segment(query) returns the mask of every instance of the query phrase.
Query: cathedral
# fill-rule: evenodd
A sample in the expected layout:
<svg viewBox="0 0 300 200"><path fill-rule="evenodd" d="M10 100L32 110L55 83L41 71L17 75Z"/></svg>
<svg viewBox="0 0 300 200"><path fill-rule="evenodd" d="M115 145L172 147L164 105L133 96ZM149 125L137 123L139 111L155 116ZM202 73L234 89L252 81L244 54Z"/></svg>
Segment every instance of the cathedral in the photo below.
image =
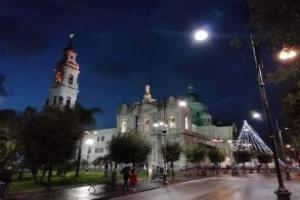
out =
<svg viewBox="0 0 300 200"><path fill-rule="evenodd" d="M201 98L196 92L194 87L190 85L187 88L186 94L182 97L170 96L161 100L155 99L152 95L150 86L146 84L143 97L141 101L130 104L124 104L119 107L116 114L116 127L108 129L87 130L82 145L82 159L86 159L90 164L97 158L102 157L108 154L108 145L113 136L120 134L137 133L141 133L145 135L147 140L152 144L152 151L148 158L148 166L149 170L158 167L164 167L164 161L161 150L162 146L168 141L176 141L180 143L182 147L193 144L200 144L222 148L226 153L226 159L225 164L229 164L231 159L230 145L229 143L232 139L235 128L235 124L213 124L212 116L208 112ZM74 48L73 36L71 33L69 42L60 61L55 66L55 75L50 88L50 94L46 105L62 108L70 108L74 107L77 99L78 91L78 85L79 65L76 60L77 54ZM174 163L175 169L182 169L188 166L186 159L182 152L180 160ZM224 142L215 144L216 139Z"/></svg>
<svg viewBox="0 0 300 200"><path fill-rule="evenodd" d="M164 159L161 150L163 145L168 141L176 141L180 143L182 147L193 144L201 144L224 149L226 153L226 160L222 165L229 164L231 159L230 142L232 139L235 128L234 124L220 125L214 125L212 121L212 117L207 111L205 106L198 95L197 95L193 86L188 86L185 96L181 97L170 96L160 101L152 97L150 85L146 85L143 97L140 102L136 102L132 104L124 104L119 107L116 116L116 128L107 129L103 129L88 131L86 136L85 141L89 141L82 146L83 158L86 158L90 162L97 158L108 154L108 145L111 138L115 135L133 133L141 133L145 135L147 140L152 144L152 152L148 159L148 168L151 169L164 166ZM183 169L189 165L183 153L181 154L180 160L174 163L175 170ZM213 141L217 139L223 142L217 144Z"/></svg>

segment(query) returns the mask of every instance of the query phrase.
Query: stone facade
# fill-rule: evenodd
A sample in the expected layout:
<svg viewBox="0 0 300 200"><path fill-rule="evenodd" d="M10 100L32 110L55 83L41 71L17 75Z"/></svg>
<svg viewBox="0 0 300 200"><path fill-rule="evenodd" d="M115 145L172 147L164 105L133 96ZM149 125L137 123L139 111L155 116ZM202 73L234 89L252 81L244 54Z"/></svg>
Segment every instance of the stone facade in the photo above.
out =
<svg viewBox="0 0 300 200"><path fill-rule="evenodd" d="M145 139L150 140L153 148L148 160L148 165L150 169L157 166L162 167L164 166L164 160L162 156L161 149L166 141L178 141L183 147L190 144L197 144L199 143L211 146L217 146L219 148L223 148L227 153L227 162L230 158L229 144L226 142L232 140L233 132L235 128L234 124L223 126L215 126L212 122L212 117L207 111L199 96L195 92L193 87L189 86L187 89L186 95L182 97L171 96L160 101L155 100L151 95L150 86L146 85L145 90L144 97L141 102L137 102L133 104L124 104L119 107L117 114L117 127L107 135L112 135L134 133L141 133L145 135ZM175 168L180 169L186 167L187 163L184 155L182 154L179 161L175 163ZM221 139L225 142L216 144L211 141L214 139ZM97 147L96 143L91 148L91 151ZM97 130L101 135L103 130ZM94 137L98 137L96 133Z"/></svg>
<svg viewBox="0 0 300 200"><path fill-rule="evenodd" d="M78 88L78 82L77 82L80 71L79 70L79 65L76 60L77 54L74 48L73 41L73 36L71 33L70 38L70 42L64 50L64 54L61 60L57 64L54 71L55 75L50 88L50 94L46 104L48 105L62 108L65 107L73 108L77 100L77 96L79 91Z"/></svg>

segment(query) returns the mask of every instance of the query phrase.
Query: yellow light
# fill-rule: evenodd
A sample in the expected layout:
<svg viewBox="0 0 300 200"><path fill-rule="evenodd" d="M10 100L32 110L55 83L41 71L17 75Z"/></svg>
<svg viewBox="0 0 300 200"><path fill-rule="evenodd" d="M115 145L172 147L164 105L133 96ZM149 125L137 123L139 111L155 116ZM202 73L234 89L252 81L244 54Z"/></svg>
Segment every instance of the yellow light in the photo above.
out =
<svg viewBox="0 0 300 200"><path fill-rule="evenodd" d="M297 52L295 50L291 49L284 48L279 54L278 56L280 60L286 60L291 59L297 56Z"/></svg>

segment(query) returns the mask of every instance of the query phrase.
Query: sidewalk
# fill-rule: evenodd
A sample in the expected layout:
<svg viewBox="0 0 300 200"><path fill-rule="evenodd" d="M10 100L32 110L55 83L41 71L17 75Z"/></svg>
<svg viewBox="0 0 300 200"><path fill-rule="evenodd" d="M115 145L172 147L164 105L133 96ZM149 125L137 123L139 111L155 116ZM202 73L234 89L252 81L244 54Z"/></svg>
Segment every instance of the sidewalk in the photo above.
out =
<svg viewBox="0 0 300 200"><path fill-rule="evenodd" d="M22 193L10 193L7 199L10 200L80 200L103 199L108 199L124 195L146 191L153 190L158 188L163 187L162 180L152 180L154 181L146 180L142 180L137 183L136 191L131 191L127 192L122 190L122 184L118 182L114 188L108 185L103 184L99 184L94 186L95 190L87 185L75 186L73 187L53 188L49 191L45 191ZM206 177L197 176L194 170L186 173L176 173L174 181L169 175L168 180L169 184L175 184L179 182L191 181L192 180L206 178ZM208 176L209 177L214 175L209 173Z"/></svg>
<svg viewBox="0 0 300 200"><path fill-rule="evenodd" d="M95 191L89 186L83 186L64 189L61 189L46 191L32 193L14 194L9 194L7 199L10 200L81 200L104 199L108 199L119 196L129 194L152 190L162 187L162 184L158 182L151 182L147 180L143 180L138 182L136 189L136 191L122 191L122 183L117 183L114 187L108 186L104 184L94 185Z"/></svg>

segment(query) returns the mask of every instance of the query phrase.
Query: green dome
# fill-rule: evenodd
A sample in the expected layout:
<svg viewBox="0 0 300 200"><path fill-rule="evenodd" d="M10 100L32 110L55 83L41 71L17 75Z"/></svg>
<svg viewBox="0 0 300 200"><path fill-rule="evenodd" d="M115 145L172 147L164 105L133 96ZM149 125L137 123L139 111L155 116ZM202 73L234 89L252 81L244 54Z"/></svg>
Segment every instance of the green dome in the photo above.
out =
<svg viewBox="0 0 300 200"><path fill-rule="evenodd" d="M193 102L202 102L202 100L200 96L195 93L195 90L193 86L191 85L189 85L187 89L186 96L187 100Z"/></svg>

